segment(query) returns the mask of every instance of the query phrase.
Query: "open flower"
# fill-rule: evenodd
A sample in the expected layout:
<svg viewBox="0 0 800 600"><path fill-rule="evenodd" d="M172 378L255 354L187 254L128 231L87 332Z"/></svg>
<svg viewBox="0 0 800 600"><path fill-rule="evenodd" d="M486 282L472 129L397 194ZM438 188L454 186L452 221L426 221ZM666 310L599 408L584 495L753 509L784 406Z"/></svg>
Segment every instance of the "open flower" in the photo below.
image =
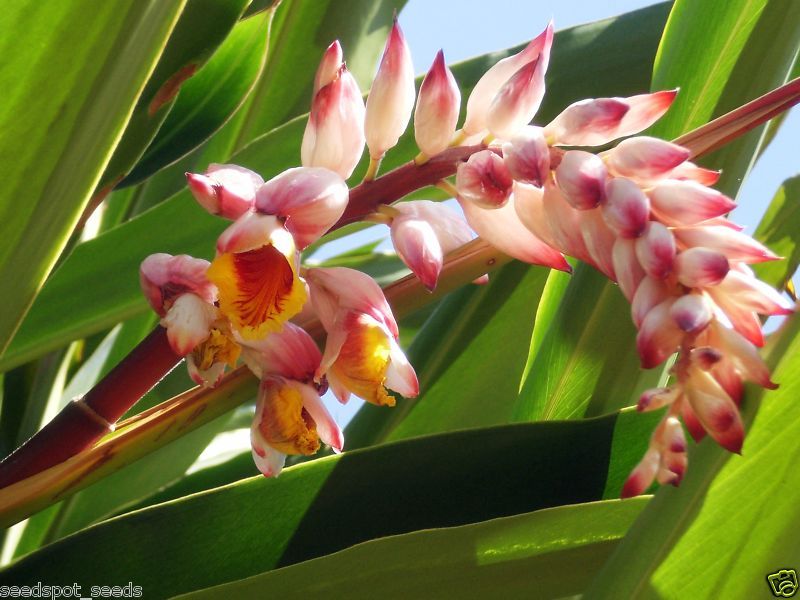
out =
<svg viewBox="0 0 800 600"><path fill-rule="evenodd" d="M161 323L167 330L167 337L172 348L179 356L184 356L191 352L196 346L208 337L212 325L217 318L217 310L214 304L217 298L217 289L205 274L209 266L208 261L184 255L173 256L165 253L149 255L140 265L140 283L147 299L151 306L162 318Z"/></svg>
<svg viewBox="0 0 800 600"><path fill-rule="evenodd" d="M299 260L293 237L275 216L247 212L222 233L217 244L217 255L208 270L208 277L219 289L219 309L230 322L233 328L246 340L256 339L281 329L284 323L300 311L306 299L305 286L298 274Z"/></svg>
<svg viewBox="0 0 800 600"><path fill-rule="evenodd" d="M387 393L386 388L393 390L406 397L415 397L419 390L416 374L398 344L399 333L396 322L380 287L366 274L348 268L313 268L307 274L312 304L328 334L324 354L316 375L317 381L326 374L332 390L341 402L347 402L351 392L373 404L394 406L394 398Z"/></svg>
<svg viewBox="0 0 800 600"><path fill-rule="evenodd" d="M288 322L282 330L259 341L244 343L243 354L246 364L261 380L255 414L251 429L251 442L254 461L264 476L274 476L280 473L287 455L310 455L316 453L322 443L328 444L336 452L341 452L343 445L342 432L323 404L319 394L325 388L314 383L313 378L321 359L320 351L307 332Z"/></svg>

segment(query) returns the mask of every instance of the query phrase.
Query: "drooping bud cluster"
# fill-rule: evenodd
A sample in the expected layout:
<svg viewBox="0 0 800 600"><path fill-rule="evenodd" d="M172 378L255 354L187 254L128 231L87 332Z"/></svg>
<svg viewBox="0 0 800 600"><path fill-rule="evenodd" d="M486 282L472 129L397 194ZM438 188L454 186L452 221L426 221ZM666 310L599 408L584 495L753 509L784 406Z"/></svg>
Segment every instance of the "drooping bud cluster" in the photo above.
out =
<svg viewBox="0 0 800 600"><path fill-rule="evenodd" d="M625 98L589 99L570 105L544 128L528 125L544 92L543 74L553 33L549 27L521 52L498 63L479 81L467 103L467 118L461 133L467 137L489 134L490 145L457 167L456 194L471 227L488 242L520 260L568 270L560 254L548 254L547 249L570 255L590 264L616 282L632 305L632 317L638 329L637 346L644 369L659 366L678 351L671 387L648 391L641 397L640 411L670 406L653 435L649 451L624 486L622 496L641 494L652 482L679 484L687 465L681 418L696 440L707 433L728 450L739 452L744 434L738 408L744 380L772 389L769 371L756 350L765 343L758 315L781 315L795 310L791 303L755 277L748 264L779 258L724 217L736 204L712 187L720 174L689 163L690 151L675 144L647 136L630 137L601 154L573 148L604 145L647 128L668 109L676 93L668 91Z"/></svg>
<svg viewBox="0 0 800 600"><path fill-rule="evenodd" d="M239 358L262 380L251 434L254 459L265 476L279 473L287 454L314 454L323 442L340 452L343 435L319 399L328 387L342 403L353 394L378 405L394 405L389 389L407 397L418 395L417 377L398 344L399 329L381 288L366 274L346 268L302 268L300 253L340 221L350 199L346 183L367 147L371 163L364 180L374 179L380 161L406 129L413 113L418 165L454 145L483 141L471 155L454 167L456 183L440 182L442 188L453 190L464 216L440 203L416 199L381 207L366 219L388 225L397 254L429 290L436 288L447 254L477 236L516 259L570 272L565 254L588 263L615 281L630 303L643 368L655 368L677 352L671 386L647 391L638 403L640 411L669 407L652 436L649 450L626 484L622 495L640 494L654 481L678 484L688 463L681 419L696 440L706 432L725 448L738 452L744 432L737 408L744 380L775 387L757 349L765 343L758 315L785 314L794 308L753 274L748 264L778 258L725 218L735 203L712 187L719 174L690 163L688 149L647 136L630 137L649 127L669 109L675 90L622 98L589 99L574 103L545 126L531 125L543 97L553 35L552 23L520 52L496 63L479 80L467 100L465 123L456 131L461 99L458 87L440 50L422 83L414 111L415 89L409 49L395 20L366 105L336 41L327 48L315 76L311 108L301 148L301 167L287 170L266 182L256 173L235 165L211 165L204 174L186 174L192 194L207 211L233 221L218 239L212 263L184 256L152 255L141 264L141 283L176 352L185 356L194 381L212 387ZM302 312L316 315L327 333L322 353L308 333L290 321ZM588 150L627 138L599 155Z"/></svg>

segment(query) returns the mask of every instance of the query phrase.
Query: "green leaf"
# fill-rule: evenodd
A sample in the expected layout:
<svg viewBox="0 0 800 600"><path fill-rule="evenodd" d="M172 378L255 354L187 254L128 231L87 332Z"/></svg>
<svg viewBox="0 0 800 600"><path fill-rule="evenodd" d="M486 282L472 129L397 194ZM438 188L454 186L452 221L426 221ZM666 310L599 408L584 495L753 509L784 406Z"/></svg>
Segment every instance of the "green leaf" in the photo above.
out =
<svg viewBox="0 0 800 600"><path fill-rule="evenodd" d="M669 112L649 132L660 137L674 137L727 112L777 87L786 81L796 59L800 34L800 4L791 0L735 0L728 2L702 3L678 0L675 4L662 40L653 74L653 90L680 87L680 92ZM744 178L754 163L767 126L762 126L701 160L702 164L724 171L716 187L730 196L735 196Z"/></svg>
<svg viewBox="0 0 800 600"><path fill-rule="evenodd" d="M524 367L525 353L529 344L537 302L547 277L548 270L515 262L492 274L488 285L467 287L446 298L425 325L409 350L408 356L417 371L422 392L419 398L402 400L393 409L364 404L347 429L347 446L351 448L448 430L509 422L518 391L519 375Z"/></svg>
<svg viewBox="0 0 800 600"><path fill-rule="evenodd" d="M796 467L800 454L797 443L800 432L800 413L795 409L800 387L800 320L795 318L772 342L768 360L781 387L772 393L749 387L744 402L747 422L757 411L740 456L726 452L708 438L690 452L689 469L680 488L663 487L630 530L628 536L596 579L587 598L640 598L769 597L766 575L782 568L795 568L800 557L800 544L794 530L800 516L800 472Z"/></svg>
<svg viewBox="0 0 800 600"><path fill-rule="evenodd" d="M162 51L183 6L184 0L122 0L111 3L77 0L47 4L32 0L21 0L5 7L0 19L0 28L4 33L0 46L4 59L0 65L0 86L7 92L0 104L0 163L15 166L6 173L0 201L0 279L14 282L13 289L5 295L0 324L0 352L5 350L19 324L69 238L124 129L139 96Z"/></svg>
<svg viewBox="0 0 800 600"><path fill-rule="evenodd" d="M270 23L272 19L272 11L267 11L238 23L231 33L206 65L184 85L174 105L162 126L132 171L120 185L130 185L142 181L163 167L174 162L204 142L228 120L240 106L252 89L266 62Z"/></svg>
<svg viewBox="0 0 800 600"><path fill-rule="evenodd" d="M600 414L631 404L634 388L646 386L638 381L640 370L635 341L635 329L630 320L627 302L617 287L609 284L606 278L594 269L581 267L561 293L559 284L548 297L537 318L536 331L542 341L533 347L529 357L530 367L524 381L514 413L514 420L533 420L578 418ZM546 318L549 311L555 311L550 319Z"/></svg>
<svg viewBox="0 0 800 600"><path fill-rule="evenodd" d="M208 258L213 252L213 241L227 224L204 213L185 190L169 200L94 240L79 245L48 282L12 346L0 361L0 370L5 370L79 337L101 330L147 309L138 287L136 272L142 259L152 252L186 253ZM642 91L647 85L649 63L666 16L667 4L660 4L627 15L562 31L557 34L548 95L540 112L543 120L553 117L566 105L585 96L624 95ZM301 116L263 136L229 159L257 171L267 178L297 164L305 117ZM516 51L518 47L470 60L455 66L453 70L465 96L484 71L496 61ZM385 160L387 168L409 160L417 153L410 131ZM214 160L226 160L217 155Z"/></svg>
<svg viewBox="0 0 800 600"><path fill-rule="evenodd" d="M165 597L246 577L334 552L370 539L433 527L449 527L561 505L602 499L610 479L624 476L636 463L613 449L620 445L645 449L649 430L659 415L640 415L630 411L591 420L524 424L464 431L414 439L324 458L286 469L277 480L258 477L116 518L77 533L34 552L0 572L0 584L21 585L41 579L74 581L86 586L113 581L134 581L143 587L147 597ZM169 565L170 577L163 577L163 565Z"/></svg>
<svg viewBox="0 0 800 600"><path fill-rule="evenodd" d="M755 265L755 270L759 278L782 290L788 283L800 264L800 207L800 176L795 176L785 181L777 192L753 236L778 255L784 257L783 260Z"/></svg>
<svg viewBox="0 0 800 600"><path fill-rule="evenodd" d="M646 498L622 501L617 500L553 508L461 527L423 531L371 541L337 553L232 583L189 594L182 598L246 598L320 596L335 598L374 598L378 592L381 598L429 597L445 592L451 598L521 597L560 598L581 592L624 535L630 524L646 505Z"/></svg>
<svg viewBox="0 0 800 600"><path fill-rule="evenodd" d="M188 0L184 11L176 24L157 66L138 101L124 134L98 185L100 189L117 184L137 162L170 113L176 94L185 95L184 82L196 72L223 41L236 23L250 0Z"/></svg>

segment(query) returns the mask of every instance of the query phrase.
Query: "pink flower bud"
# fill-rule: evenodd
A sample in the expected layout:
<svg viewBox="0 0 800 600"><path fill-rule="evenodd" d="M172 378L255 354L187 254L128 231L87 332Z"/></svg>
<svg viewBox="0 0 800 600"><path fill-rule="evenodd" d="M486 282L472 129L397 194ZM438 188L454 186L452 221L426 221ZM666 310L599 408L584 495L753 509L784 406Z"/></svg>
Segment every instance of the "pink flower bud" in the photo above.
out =
<svg viewBox="0 0 800 600"><path fill-rule="evenodd" d="M445 62L443 53L440 49L420 88L414 118L415 139L420 150L428 156L435 155L448 147L454 135L459 115L461 98L460 91L452 73Z"/></svg>
<svg viewBox="0 0 800 600"><path fill-rule="evenodd" d="M322 355L312 337L303 329L290 322L286 322L282 329L260 339L243 341L243 358L250 369L260 380L271 375L278 375L283 377L300 381L311 381L317 368L320 364Z"/></svg>
<svg viewBox="0 0 800 600"><path fill-rule="evenodd" d="M382 158L386 151L395 146L400 136L405 131L411 116L416 95L413 66L410 51L396 19L386 43L384 53L367 99L366 107L365 128L366 139L371 158L375 160Z"/></svg>
<svg viewBox="0 0 800 600"><path fill-rule="evenodd" d="M660 436L658 441L663 449L664 453L676 454L686 452L687 448L682 426L678 418L674 416L665 417L663 429L659 432Z"/></svg>
<svg viewBox="0 0 800 600"><path fill-rule="evenodd" d="M642 323L637 336L637 349L640 356L642 368L649 369L662 363L677 350L685 334L675 323L670 314L675 300L670 298L657 305L648 312Z"/></svg>
<svg viewBox="0 0 800 600"><path fill-rule="evenodd" d="M717 292L728 296L731 302L738 305L744 309L766 315L785 315L792 314L795 308L792 302L785 298L771 286L750 275L744 274L736 270L730 270L719 285Z"/></svg>
<svg viewBox="0 0 800 600"><path fill-rule="evenodd" d="M663 280L653 278L649 276L645 276L641 281L634 295L631 306L632 319L637 328L640 327L648 313L656 306L672 296L673 292Z"/></svg>
<svg viewBox="0 0 800 600"><path fill-rule="evenodd" d="M602 159L595 155L584 151L572 150L565 153L556 171L556 180L566 199L575 208L581 210L588 210L600 204L605 199L605 187L607 175L606 169Z"/></svg>
<svg viewBox="0 0 800 600"><path fill-rule="evenodd" d="M338 40L334 40L325 51L316 72L313 87L312 100L319 90L333 81L338 75L339 71L343 65L343 55L341 46Z"/></svg>
<svg viewBox="0 0 800 600"><path fill-rule="evenodd" d="M399 337L399 330L391 309L380 287L369 275L359 271L343 267L334 267L330 268L312 268L307 270L306 279L310 287L312 304L324 327L330 332L337 328L337 318L341 320L343 313L356 312L366 314L385 327L394 338Z"/></svg>
<svg viewBox="0 0 800 600"><path fill-rule="evenodd" d="M765 339L760 319L754 311L745 308L727 293L718 289L718 285L704 289L718 308L715 312L715 316L724 324L734 329L752 344L758 347L764 347Z"/></svg>
<svg viewBox="0 0 800 600"><path fill-rule="evenodd" d="M544 128L545 136L555 145L580 146L593 146L602 145L618 137L616 132L621 121L629 109L628 103L619 98L585 99L572 104L563 111L550 123Z"/></svg>
<svg viewBox="0 0 800 600"><path fill-rule="evenodd" d="M675 261L675 272L680 283L690 288L714 286L720 283L728 273L730 268L729 261L724 255L712 250L700 247L694 247L677 254Z"/></svg>
<svg viewBox="0 0 800 600"><path fill-rule="evenodd" d="M673 232L680 242L689 247L701 246L715 250L727 256L729 260L750 263L755 263L780 259L773 252L749 236L728 227L719 225L713 226L704 226L677 228Z"/></svg>
<svg viewBox="0 0 800 600"><path fill-rule="evenodd" d="M399 218L393 220L391 228L391 235L394 247L399 257L415 274L430 292L434 290L443 264L443 252L433 229L426 221L418 219Z"/></svg>
<svg viewBox="0 0 800 600"><path fill-rule="evenodd" d="M544 186L542 204L545 220L543 224L551 233L550 237L555 241L554 247L570 255L596 266L596 262L590 255L584 237L584 231L586 227L586 217L583 213L589 211L578 211L571 206L558 188L551 180L547 180ZM528 227L535 232L542 227L531 223Z"/></svg>
<svg viewBox="0 0 800 600"><path fill-rule="evenodd" d="M647 128L658 120L669 109L679 91L675 89L637 95L622 99L628 104L629 108L619 125L615 137L624 137L636 134Z"/></svg>
<svg viewBox="0 0 800 600"><path fill-rule="evenodd" d="M349 191L345 181L335 172L321 167L300 167L287 170L268 181L258 191L255 203L256 211L286 219L285 226L294 236L298 249L303 249L318 239L336 223L342 215L349 199Z"/></svg>
<svg viewBox="0 0 800 600"><path fill-rule="evenodd" d="M620 493L620 497L624 499L634 497L644 493L652 483L658 470L660 461L660 454L658 450L654 448L650 448L642 459L637 465L626 480Z"/></svg>
<svg viewBox="0 0 800 600"><path fill-rule="evenodd" d="M719 365L724 358L722 352L710 346L695 347L690 353L690 360L692 365L696 365L700 369L706 371L710 371Z"/></svg>
<svg viewBox="0 0 800 600"><path fill-rule="evenodd" d="M542 129L538 127L527 126L522 128L513 135L508 142L503 144L503 157L505 164L514 180L539 187L543 186L549 175L550 167L550 150L545 140Z"/></svg>
<svg viewBox="0 0 800 600"><path fill-rule="evenodd" d="M591 261L601 272L614 281L617 280L613 263L613 249L616 239L613 232L606 224L602 216L600 207L592 210L581 211L582 226L581 230L586 248Z"/></svg>
<svg viewBox="0 0 800 600"><path fill-rule="evenodd" d="M732 452L739 453L743 442L744 432L740 416L734 403L724 390L709 373L694 368L685 386L690 405L705 429L721 446Z"/></svg>
<svg viewBox="0 0 800 600"><path fill-rule="evenodd" d="M617 276L617 282L621 290L627 299L631 301L641 281L645 277L645 273L640 264L636 256L636 243L633 239L618 238L615 242L612 251L612 258L615 275Z"/></svg>
<svg viewBox="0 0 800 600"><path fill-rule="evenodd" d="M689 158L690 154L689 150L672 143L652 137L641 136L627 139L621 142L606 154L606 159L609 170L618 175L644 179L650 179L660 177L668 173Z"/></svg>
<svg viewBox="0 0 800 600"><path fill-rule="evenodd" d="M712 318L712 312L708 302L703 295L696 294L687 294L677 299L673 304L670 310L670 314L676 325L682 330L688 333L696 333L706 329Z"/></svg>
<svg viewBox="0 0 800 600"><path fill-rule="evenodd" d="M361 93L355 80L343 64L337 74L330 82L319 89L312 102L311 110L302 141L301 152L302 165L306 167L323 167L336 172L346 179L351 175L363 152L365 139L364 134L365 109Z"/></svg>
<svg viewBox="0 0 800 600"><path fill-rule="evenodd" d="M562 245L556 240L556 234L550 227L544 204L544 193L543 189L529 185L515 182L513 195L515 211L523 225L537 237L552 248L557 248Z"/></svg>
<svg viewBox="0 0 800 600"><path fill-rule="evenodd" d="M489 108L500 90L520 69L534 61L539 61L539 68L544 75L548 65L553 36L553 25L551 21L543 32L533 40L519 53L500 61L491 67L481 78L475 86L467 101L466 118L462 131L469 137L483 132L488 128L487 123Z"/></svg>
<svg viewBox="0 0 800 600"><path fill-rule="evenodd" d="M564 271L570 272L571 268L559 251L552 248L543 242L524 226L517 215L513 195L506 204L500 208L494 209L484 209L474 203L460 199L459 202L463 210L468 223L477 234L490 244L505 253L524 262L542 265Z"/></svg>
<svg viewBox="0 0 800 600"><path fill-rule="evenodd" d="M552 144L578 146L596 146L605 144L615 139L638 133L648 127L664 114L671 104L676 94L676 90L639 95L628 98L603 98L582 100L569 106L545 127L545 135Z"/></svg>
<svg viewBox="0 0 800 600"><path fill-rule="evenodd" d="M258 188L263 182L263 178L258 174L243 167L235 165L211 164L204 175L190 173L186 173L189 188L198 203L210 213L229 219L235 219L251 208Z"/></svg>
<svg viewBox="0 0 800 600"><path fill-rule="evenodd" d="M650 208L649 200L636 183L630 180L622 178L612 178L606 185L606 201L602 206L602 214L605 221L616 234L625 238L636 238L642 235L649 222Z"/></svg>
<svg viewBox="0 0 800 600"><path fill-rule="evenodd" d="M513 180L502 158L490 150L484 150L471 155L466 163L461 163L458 167L456 177L456 185L460 198L476 204L482 207L492 209L502 207L507 201L512 191Z"/></svg>
<svg viewBox="0 0 800 600"><path fill-rule="evenodd" d="M504 84L495 97L489 107L487 115L487 125L491 133L496 137L506 139L510 138L522 127L526 125L532 120L539 108L545 92L545 86L542 56L523 66Z"/></svg>
<svg viewBox="0 0 800 600"><path fill-rule="evenodd" d="M721 193L717 191L692 181L665 180L656 184L649 194L653 212L665 223L669 225L694 225L710 219L724 215L735 208L736 204Z"/></svg>
<svg viewBox="0 0 800 600"><path fill-rule="evenodd" d="M398 203L392 207L400 214L391 219L391 233L394 246L400 258L418 277L431 292L435 288L442 267L444 255L473 239L473 234L463 217L442 203L421 200Z"/></svg>
<svg viewBox="0 0 800 600"><path fill-rule="evenodd" d="M676 387L662 387L649 389L642 393L637 404L637 410L640 412L647 412L656 410L674 402L680 396L681 392L680 388Z"/></svg>
<svg viewBox="0 0 800 600"><path fill-rule="evenodd" d="M690 180L706 186L713 186L719 179L722 172L701 167L689 161L685 161L669 173L668 178L678 180Z"/></svg>
<svg viewBox="0 0 800 600"><path fill-rule="evenodd" d="M642 236L636 240L636 255L644 271L650 276L657 279L664 279L672 272L676 251L675 241L671 231L661 224L655 221L650 221L647 226Z"/></svg>
<svg viewBox="0 0 800 600"><path fill-rule="evenodd" d="M771 381L769 369L755 346L745 339L742 335L714 320L711 327L712 336L710 342L718 346L723 352L725 357L733 363L737 371L746 379L768 389L775 389L779 386Z"/></svg>

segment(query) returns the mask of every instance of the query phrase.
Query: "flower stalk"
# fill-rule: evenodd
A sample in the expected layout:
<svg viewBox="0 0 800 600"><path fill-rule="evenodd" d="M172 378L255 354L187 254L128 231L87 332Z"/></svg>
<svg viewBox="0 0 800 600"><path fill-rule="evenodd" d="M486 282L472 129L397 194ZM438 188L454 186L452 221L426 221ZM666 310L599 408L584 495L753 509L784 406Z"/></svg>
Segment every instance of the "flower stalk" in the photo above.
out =
<svg viewBox="0 0 800 600"><path fill-rule="evenodd" d="M181 360L173 350L163 328L157 328L86 396L73 404L0 465L0 486L6 486L59 463L85 449L113 429L113 424L152 386ZM459 135L477 135L496 128L501 137L529 121L541 99L552 34L552 24L520 54L498 64L483 77L467 104L468 119ZM363 183L350 190L348 206L330 230L365 219L380 205L397 201L413 191L437 183L450 176L473 155L481 151L502 154L500 147L487 148L491 135L484 144L451 147L425 161L410 162L378 178L373 179L383 153L396 142L395 128L386 131L380 118L368 133L373 136L371 168ZM796 103L800 98L800 78L674 141L695 156L704 154L741 135ZM489 268L511 259L484 241L473 241L448 255L437 296L486 272ZM612 190L612 203L605 216L623 237L642 234L642 199L624 195L625 190ZM399 121L408 122L413 104L413 83L406 85L405 63L409 62L404 49L396 61L401 67L386 65L386 96L401 107ZM573 106L569 118L607 119L620 129L617 136L636 119L640 119L638 105L630 98L627 117L613 116L619 107L611 101L607 107L595 106L587 117L584 107ZM428 298L417 280L404 279L391 289L392 301L401 315ZM557 247L581 258L582 249L608 260L594 262L603 272L613 272L611 250L612 238L588 235L585 249L557 243ZM678 278L686 285L712 285L706 272L711 259L691 262L687 252ZM500 238L494 234L507 226L515 207L510 202L508 208L482 214L469 223L482 222L486 237ZM552 256L540 249L522 259L559 268L560 253L554 249ZM363 141L355 135L352 155L334 161L349 175L352 160ZM228 254L231 262L243 260L250 247L239 247L239 237ZM360 109L352 103L357 94L329 100L342 103L358 116ZM235 222L231 236L252 234L252 227ZM307 147L319 145L323 131L312 128ZM275 249L268 251L274 261L290 263L288 250L283 260ZM619 256L633 257L629 246L620 245ZM632 158L624 156L617 168L621 173ZM340 57L333 50L330 62L338 64ZM304 323L312 331L320 326L311 321ZM574 173L583 182L584 172L575 168ZM321 79L333 78L326 67ZM587 228L595 223L587 217ZM334 85L338 80L319 82ZM220 213L228 210L220 203ZM262 248L278 247L277 243Z"/></svg>

